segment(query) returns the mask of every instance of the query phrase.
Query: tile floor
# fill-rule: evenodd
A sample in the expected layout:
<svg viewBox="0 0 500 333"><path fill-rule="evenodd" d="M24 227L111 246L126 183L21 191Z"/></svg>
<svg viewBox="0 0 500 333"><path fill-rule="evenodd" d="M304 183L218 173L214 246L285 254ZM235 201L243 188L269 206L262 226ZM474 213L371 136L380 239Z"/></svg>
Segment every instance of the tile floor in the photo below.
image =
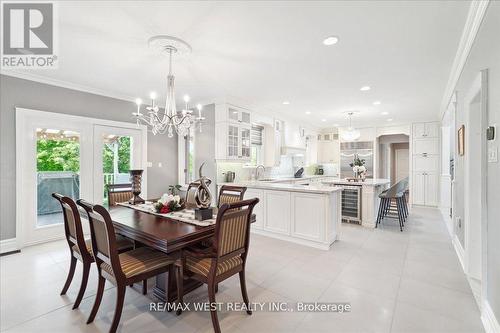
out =
<svg viewBox="0 0 500 333"><path fill-rule="evenodd" d="M404 233L400 233L394 220L385 221L381 228L374 230L344 224L341 241L335 243L330 251L317 250L261 236L252 235L249 259L247 265L247 288L252 302L335 302L350 302L352 309L350 313L254 312L252 317L240 312L223 312L219 314L222 332L483 332L479 311L451 244L446 228L438 210L419 208L414 210ZM96 286L96 272L92 272L86 293L79 309L70 310L78 290L81 271L77 271L67 296L59 296L69 265L66 244L62 241L27 248L22 253L0 257L1 288L0 311L0 330L9 332L107 332L112 319L115 301L115 289L108 283L99 312L94 323L86 326L85 322L93 303ZM209 312L184 312L179 318L172 313L149 311L149 304L155 299L150 295L142 296L138 287L128 290L120 326L121 332L212 332ZM242 302L238 279L234 277L221 284L217 298L221 302ZM188 302L208 300L205 286L185 297Z"/></svg>

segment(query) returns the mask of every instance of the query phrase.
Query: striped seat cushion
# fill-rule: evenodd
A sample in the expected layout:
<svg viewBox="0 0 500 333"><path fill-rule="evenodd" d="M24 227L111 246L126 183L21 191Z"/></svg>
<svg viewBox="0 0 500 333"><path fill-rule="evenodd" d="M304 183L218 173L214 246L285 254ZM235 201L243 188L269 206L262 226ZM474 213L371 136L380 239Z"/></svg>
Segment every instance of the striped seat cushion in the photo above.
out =
<svg viewBox="0 0 500 333"><path fill-rule="evenodd" d="M128 249L133 249L134 245L132 241L122 236L117 234L116 236L117 246L118 251L120 251ZM89 240L85 240L87 250L91 256L93 254L92 250L92 246L91 239L87 239ZM74 245L72 248L73 250L81 255L77 245Z"/></svg>
<svg viewBox="0 0 500 333"><path fill-rule="evenodd" d="M193 272L204 276L208 276L210 270L211 262L211 258L196 258L187 256L186 259L186 268ZM243 259L239 256L237 256L218 263L217 268L217 275L223 274L231 269L243 264Z"/></svg>
<svg viewBox="0 0 500 333"><path fill-rule="evenodd" d="M121 268L126 278L127 278L164 267L167 267L176 261L162 252L143 247L122 253L119 256ZM112 266L106 263L102 263L100 267L110 275L113 276Z"/></svg>

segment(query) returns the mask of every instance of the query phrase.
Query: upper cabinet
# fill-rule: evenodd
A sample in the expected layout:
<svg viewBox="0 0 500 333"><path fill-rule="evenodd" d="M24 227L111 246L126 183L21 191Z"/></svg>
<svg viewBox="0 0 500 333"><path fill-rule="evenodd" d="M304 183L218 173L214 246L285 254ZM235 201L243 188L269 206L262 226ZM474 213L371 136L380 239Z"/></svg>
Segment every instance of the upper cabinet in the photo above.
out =
<svg viewBox="0 0 500 333"><path fill-rule="evenodd" d="M317 151L318 157L317 159L318 163L339 163L340 159L340 144L338 138L338 133L321 133L317 135L318 149Z"/></svg>
<svg viewBox="0 0 500 333"><path fill-rule="evenodd" d="M413 137L414 139L423 138L438 138L439 134L439 123L437 122L427 122L423 123L414 123L413 126Z"/></svg>
<svg viewBox="0 0 500 333"><path fill-rule="evenodd" d="M304 149L306 148L306 134L304 128L296 124L289 122L285 122L283 127L284 131L283 135L284 139L283 146L287 147L291 147L295 148Z"/></svg>
<svg viewBox="0 0 500 333"><path fill-rule="evenodd" d="M250 138L251 126L251 114L249 110L225 103L216 104L215 109L215 158L218 160L228 160L245 162L250 160L251 152L251 142Z"/></svg>

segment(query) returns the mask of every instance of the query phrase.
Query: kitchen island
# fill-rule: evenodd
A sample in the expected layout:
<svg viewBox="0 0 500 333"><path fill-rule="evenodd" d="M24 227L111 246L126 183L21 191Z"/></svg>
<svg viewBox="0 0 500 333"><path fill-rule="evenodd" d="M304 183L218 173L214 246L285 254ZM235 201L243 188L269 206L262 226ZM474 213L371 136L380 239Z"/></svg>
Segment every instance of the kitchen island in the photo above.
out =
<svg viewBox="0 0 500 333"><path fill-rule="evenodd" d="M256 222L252 224L252 232L275 238L322 249L327 251L340 234L341 222L341 188L319 184L315 185L306 185L277 182L251 181L242 181L231 183L218 183L217 192L223 184L229 185L246 186L245 199L258 197L260 201L255 208Z"/></svg>

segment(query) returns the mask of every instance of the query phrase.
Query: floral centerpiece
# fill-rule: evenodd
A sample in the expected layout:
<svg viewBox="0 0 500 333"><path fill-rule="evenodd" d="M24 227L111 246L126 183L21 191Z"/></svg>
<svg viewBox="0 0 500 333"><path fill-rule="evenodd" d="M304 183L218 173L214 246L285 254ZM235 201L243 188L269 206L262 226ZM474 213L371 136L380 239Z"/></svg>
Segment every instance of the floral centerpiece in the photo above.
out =
<svg viewBox="0 0 500 333"><path fill-rule="evenodd" d="M166 193L162 195L160 199L154 204L154 208L156 213L165 214L172 212L181 210L185 208L185 204L184 199L179 196L178 193L181 185L174 185L176 186L171 185L169 188L170 193Z"/></svg>
<svg viewBox="0 0 500 333"><path fill-rule="evenodd" d="M352 167L353 168L354 176L356 179L364 176L366 172L365 161L365 159L360 159L358 155L356 154L355 154L353 162L349 164L351 168Z"/></svg>

